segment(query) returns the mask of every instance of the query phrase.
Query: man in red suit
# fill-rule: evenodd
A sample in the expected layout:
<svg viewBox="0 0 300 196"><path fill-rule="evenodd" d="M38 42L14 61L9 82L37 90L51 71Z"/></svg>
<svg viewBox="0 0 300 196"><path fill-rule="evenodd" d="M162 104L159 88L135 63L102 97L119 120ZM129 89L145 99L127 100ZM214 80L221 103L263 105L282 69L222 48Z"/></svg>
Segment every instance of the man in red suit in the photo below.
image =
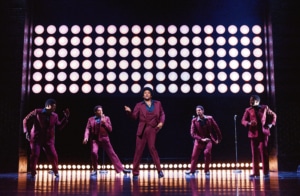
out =
<svg viewBox="0 0 300 196"><path fill-rule="evenodd" d="M207 176L211 175L210 174L209 170L209 166L211 162L212 153L212 149L213 143L216 144L220 143L222 139L222 135L218 125L212 116L206 115L204 114L204 110L203 106L199 105L197 106L196 107L196 112L197 116L193 118L191 122L190 133L192 137L194 140L194 145L191 159L191 163L190 170L185 172L187 174L194 175L199 157L201 152L205 153L204 154L204 158L205 166L204 171Z"/></svg>
<svg viewBox="0 0 300 196"><path fill-rule="evenodd" d="M26 139L30 142L31 153L30 158L30 164L31 176L35 178L36 172L36 167L40 154L40 150L42 149L44 150L48 160L52 163L52 170L55 176L55 177L59 177L58 170L58 156L55 147L55 130L56 126L60 131L67 124L70 113L68 108L63 111L65 117L60 121L58 116L55 112L56 108L56 101L53 99L48 99L45 103L45 107L43 108L36 109L30 112L23 120L23 130L26 135Z"/></svg>
<svg viewBox="0 0 300 196"><path fill-rule="evenodd" d="M133 111L127 106L125 106L125 110L130 117L135 120L139 120L136 136L136 147L133 162L133 176L138 178L139 172L139 166L146 143L147 145L155 165L158 172L158 177L160 178L164 177L160 164L160 159L157 152L155 145L156 137L157 133L162 129L165 119L165 114L161 102L157 100L152 100L153 91L150 87L145 87L142 92L143 92L143 101L137 103L135 106Z"/></svg>
<svg viewBox="0 0 300 196"><path fill-rule="evenodd" d="M91 147L91 159L93 167L93 171L91 173L92 177L93 176L97 175L98 159L98 152L100 146L104 149L111 161L114 166L115 171L118 173L122 172L125 174L130 173L131 171L124 168L120 160L114 150L110 142L109 136L108 134L113 131L112 130L112 125L109 116L104 115L102 106L98 105L94 107L94 116L88 118L88 120L85 131L84 135L83 144L87 144L87 143L90 139Z"/></svg>
<svg viewBox="0 0 300 196"><path fill-rule="evenodd" d="M252 95L250 98L250 107L246 108L241 120L241 124L248 128L248 138L250 138L252 157L252 167L253 173L249 176L252 178L259 177L260 173L259 172L259 163L261 160L263 171L264 177L269 177L269 166L268 143L268 138L270 135L270 128L275 125L277 117L276 113L271 110L267 105L260 105L260 97L257 95Z"/></svg>

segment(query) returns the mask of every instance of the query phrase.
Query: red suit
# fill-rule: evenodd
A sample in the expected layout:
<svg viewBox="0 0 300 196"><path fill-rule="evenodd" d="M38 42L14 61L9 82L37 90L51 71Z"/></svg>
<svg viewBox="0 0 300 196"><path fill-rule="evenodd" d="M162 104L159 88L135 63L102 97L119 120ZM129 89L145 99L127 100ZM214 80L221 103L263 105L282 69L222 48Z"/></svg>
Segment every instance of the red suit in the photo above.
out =
<svg viewBox="0 0 300 196"><path fill-rule="evenodd" d="M144 101L140 102L136 104L133 111L129 113L130 117L135 120L139 120L136 136L136 147L133 162L133 175L139 175L139 165L146 143L148 144L148 148L152 157L154 163L158 171L161 171L160 160L155 146L156 136L159 130L157 127L158 123L164 123L165 119L165 114L161 102L156 100L152 100L153 107L153 111L149 111Z"/></svg>
<svg viewBox="0 0 300 196"><path fill-rule="evenodd" d="M191 136L195 139L194 141L194 145L191 160L191 165L190 172L193 173L195 172L198 160L199 157L201 152L204 151L204 158L205 166L204 171L205 173L209 172L209 165L211 162L211 154L213 142L218 140L220 142L222 139L222 135L220 130L216 122L212 116L210 116L204 115L204 119L200 119L200 117L196 117L192 119L191 124L190 132ZM205 138L210 138L210 140L205 142L200 140Z"/></svg>
<svg viewBox="0 0 300 196"><path fill-rule="evenodd" d="M248 138L250 138L251 146L252 157L253 173L255 176L259 176L259 162L262 161L262 164L264 175L268 175L269 171L269 167L268 144L268 138L270 135L270 129L269 125L275 125L277 116L267 105L259 105L255 107L250 107L246 108L241 121L242 125L248 128ZM250 126L250 121L257 121L257 126Z"/></svg>
<svg viewBox="0 0 300 196"><path fill-rule="evenodd" d="M110 159L117 173L118 173L124 170L124 168L121 162L115 152L110 142L109 138L108 133L112 132L112 127L110 119L108 116L104 116L105 120L104 122L102 118L95 116L89 118L86 127L84 135L84 138L89 138L91 145L91 158L94 171L98 170L97 169L98 163L98 153L99 147L102 147L105 151Z"/></svg>
<svg viewBox="0 0 300 196"><path fill-rule="evenodd" d="M57 126L59 130L63 128L67 123L68 121L65 117L60 121L57 114L53 112L48 115L45 109L35 109L26 116L23 120L23 125L24 133L27 133L27 129L31 129L30 134L30 146L31 150L30 161L30 167L32 176L35 176L36 172L36 167L40 154L41 147L44 150L48 159L51 163L54 174L58 174L58 156L55 147L55 129Z"/></svg>

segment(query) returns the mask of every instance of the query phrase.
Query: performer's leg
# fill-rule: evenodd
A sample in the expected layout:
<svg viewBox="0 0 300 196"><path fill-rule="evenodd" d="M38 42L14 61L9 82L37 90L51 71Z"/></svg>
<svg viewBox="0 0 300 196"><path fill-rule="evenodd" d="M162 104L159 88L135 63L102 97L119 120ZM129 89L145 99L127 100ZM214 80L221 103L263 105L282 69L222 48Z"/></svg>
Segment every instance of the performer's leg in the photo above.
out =
<svg viewBox="0 0 300 196"><path fill-rule="evenodd" d="M197 143L199 142L194 141L194 143L191 159L191 165L190 172L193 173L195 172L199 157L201 152L202 152L203 148L204 147L200 144Z"/></svg>
<svg viewBox="0 0 300 196"><path fill-rule="evenodd" d="M159 171L163 170L161 169L160 160L158 153L155 146L156 136L156 132L151 130L149 130L147 135L148 141L147 139L148 148L153 160L154 164L156 165L156 169Z"/></svg>
<svg viewBox="0 0 300 196"><path fill-rule="evenodd" d="M116 171L118 173L124 170L124 168L119 158L115 152L112 146L108 137L103 137L102 139L101 137L102 146L112 163L113 164Z"/></svg>
<svg viewBox="0 0 300 196"><path fill-rule="evenodd" d="M251 141L251 145L252 159L252 165L253 175L258 176L259 174L259 165L260 157L259 159L260 155L258 147L259 149L259 141L257 139L253 138L251 138L250 141Z"/></svg>
<svg viewBox="0 0 300 196"><path fill-rule="evenodd" d="M55 148L54 144L50 144L49 146L48 144L44 146L44 150L46 154L46 155L50 162L52 166L52 171L53 169L54 174L58 174L58 157L57 152Z"/></svg>
<svg viewBox="0 0 300 196"><path fill-rule="evenodd" d="M260 153L262 164L263 174L265 175L269 175L269 157L268 140L268 136L265 136L264 139L264 141L260 143Z"/></svg>
<svg viewBox="0 0 300 196"><path fill-rule="evenodd" d="M211 161L211 156L212 146L212 142L208 142L206 145L205 149L204 150L204 158L205 166L204 171L205 173L209 172L209 168Z"/></svg>
<svg viewBox="0 0 300 196"><path fill-rule="evenodd" d="M94 140L91 140L91 160L94 172L95 171L97 171L98 165L98 155L99 145L98 141Z"/></svg>
<svg viewBox="0 0 300 196"><path fill-rule="evenodd" d="M136 136L136 145L135 152L133 160L133 175L139 175L139 164L141 160L142 155L146 144L146 140L144 136L144 134L142 137L138 136Z"/></svg>
<svg viewBox="0 0 300 196"><path fill-rule="evenodd" d="M40 154L40 150L41 148L39 144L34 142L30 142L31 153L30 156L30 169L32 177L34 177L36 174L36 168Z"/></svg>

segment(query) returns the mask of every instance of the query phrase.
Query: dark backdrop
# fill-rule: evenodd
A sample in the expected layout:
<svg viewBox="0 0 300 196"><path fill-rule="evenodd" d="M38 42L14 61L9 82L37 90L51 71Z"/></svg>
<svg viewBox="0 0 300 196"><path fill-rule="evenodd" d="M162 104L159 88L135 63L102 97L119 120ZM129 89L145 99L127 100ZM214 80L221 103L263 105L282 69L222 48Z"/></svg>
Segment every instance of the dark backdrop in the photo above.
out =
<svg viewBox="0 0 300 196"><path fill-rule="evenodd" d="M297 95L299 94L299 78L297 74L299 43L299 31L297 27L299 23L299 15L296 4L291 0L271 0L265 1L268 5L272 23L275 75L276 93L275 97L276 103L274 109L278 115L277 133L278 139L278 154L279 170L296 170L300 162L300 153L298 149L300 139L299 128L299 107ZM27 10L27 1L14 0L7 2L1 2L1 29L2 33L0 54L1 60L0 85L1 93L0 104L0 137L1 141L0 156L0 172L14 172L18 170L19 147L27 147L22 133L21 120L26 112L43 105L46 97L40 97L33 105L29 105L27 100L21 100L21 87L24 31L25 14ZM190 155L185 152L191 152L192 141L188 134L190 118L194 113L194 106L200 102L205 106L207 114L212 114L223 128L225 142L214 148L214 161L228 159L234 162L234 136L233 115L237 114L239 123L244 108L248 105L248 97L232 98L232 111L224 110L221 99L216 99L211 102L194 98L182 98L170 99L163 97L155 97L163 102L167 115L166 125L158 137L157 145L162 161L168 161L163 158L175 156L187 160ZM111 116L114 128L111 139L116 151L124 162L129 162L133 155L134 145L135 124L126 119L123 112L124 103L129 104L132 108L135 102L139 101L139 97L123 100L115 99L104 100L106 99L91 98L91 102L85 102L78 106L80 99L71 97L57 97L58 105L58 114L68 104L73 114L79 112L86 115L85 119L77 119L71 116L71 122L76 120L76 126L72 123L62 132L57 134L57 144L60 162L78 161L76 157L80 156L82 161L89 161L88 147L81 144L82 136L87 118L92 114L92 107L99 102L103 103L106 115ZM240 134L245 130L238 124L239 146L239 157L245 157L250 160L249 145L244 134ZM183 130L178 130L175 125L180 122L184 126ZM221 9L223 5L216 1L213 5ZM175 137L169 141L165 138L175 133ZM122 151L125 143L129 151ZM209 110L217 105L218 110ZM159 10L159 14L163 14L163 10ZM184 104L184 108L177 105ZM146 152L144 157L150 156ZM112 3L121 3L116 0ZM205 7L207 1L203 1ZM167 3L162 7L167 7ZM122 146L117 144L122 142ZM178 151L172 150L176 148Z"/></svg>

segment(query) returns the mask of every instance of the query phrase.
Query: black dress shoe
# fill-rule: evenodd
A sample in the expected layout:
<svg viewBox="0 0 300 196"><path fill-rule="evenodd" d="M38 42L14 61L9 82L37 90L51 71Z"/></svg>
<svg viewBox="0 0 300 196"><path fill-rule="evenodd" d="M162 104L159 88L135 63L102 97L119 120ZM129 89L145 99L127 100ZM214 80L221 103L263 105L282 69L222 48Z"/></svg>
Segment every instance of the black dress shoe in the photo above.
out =
<svg viewBox="0 0 300 196"><path fill-rule="evenodd" d="M123 173L126 174L131 173L131 170L125 169L124 168Z"/></svg>
<svg viewBox="0 0 300 196"><path fill-rule="evenodd" d="M164 175L162 171L158 171L158 177L160 178L164 177Z"/></svg>
<svg viewBox="0 0 300 196"><path fill-rule="evenodd" d="M259 178L261 176L258 174L252 174L248 177L253 178Z"/></svg>
<svg viewBox="0 0 300 196"><path fill-rule="evenodd" d="M91 171L90 175L92 176L96 176L97 175L97 171L93 170L95 171Z"/></svg>
<svg viewBox="0 0 300 196"><path fill-rule="evenodd" d="M30 176L31 178L35 178L36 174L36 172L31 172Z"/></svg>
<svg viewBox="0 0 300 196"><path fill-rule="evenodd" d="M195 173L196 172L186 171L185 170L185 174L190 175L194 175Z"/></svg>

